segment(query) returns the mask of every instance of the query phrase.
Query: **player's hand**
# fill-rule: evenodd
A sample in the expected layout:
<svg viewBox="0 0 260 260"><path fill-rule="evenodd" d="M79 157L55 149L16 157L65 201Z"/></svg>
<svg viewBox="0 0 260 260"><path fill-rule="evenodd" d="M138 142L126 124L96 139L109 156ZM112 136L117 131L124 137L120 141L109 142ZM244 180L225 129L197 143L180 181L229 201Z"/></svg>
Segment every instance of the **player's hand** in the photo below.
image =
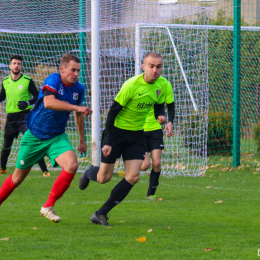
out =
<svg viewBox="0 0 260 260"><path fill-rule="evenodd" d="M166 136L169 137L173 135L173 126L172 122L169 122L165 127L164 131L166 132ZM168 133L167 131L168 129Z"/></svg>
<svg viewBox="0 0 260 260"><path fill-rule="evenodd" d="M166 117L164 116L158 116L158 117L157 121L161 124L159 125L162 125L166 123Z"/></svg>
<svg viewBox="0 0 260 260"><path fill-rule="evenodd" d="M102 151L105 157L108 157L110 155L112 148L112 147L108 145L104 145L104 148L103 146Z"/></svg>
<svg viewBox="0 0 260 260"><path fill-rule="evenodd" d="M30 105L29 101L19 101L18 103L18 107L20 110L24 110L25 109Z"/></svg>
<svg viewBox="0 0 260 260"><path fill-rule="evenodd" d="M83 113L86 117L88 115L92 115L93 112L92 109L88 108L90 107L78 106L76 112L81 113Z"/></svg>
<svg viewBox="0 0 260 260"><path fill-rule="evenodd" d="M87 151L87 147L88 148L86 143L84 142L80 142L78 147L77 150L82 154Z"/></svg>

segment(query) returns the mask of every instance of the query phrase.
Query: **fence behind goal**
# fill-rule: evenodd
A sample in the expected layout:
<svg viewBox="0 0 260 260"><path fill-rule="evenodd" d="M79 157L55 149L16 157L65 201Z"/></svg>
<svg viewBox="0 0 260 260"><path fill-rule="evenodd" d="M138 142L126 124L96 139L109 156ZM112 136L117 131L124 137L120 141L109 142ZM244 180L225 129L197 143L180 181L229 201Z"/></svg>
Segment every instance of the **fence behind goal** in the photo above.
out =
<svg viewBox="0 0 260 260"><path fill-rule="evenodd" d="M164 138L166 146L162 161L162 173L169 174L199 175L205 171L207 159L207 129L209 98L208 73L208 32L207 27L209 20L210 8L185 5L167 5L152 1L128 0L117 1L101 0L100 5L100 112L101 118L100 133L104 129L106 117L110 106L124 81L141 72L141 64L143 56L151 51L160 53L164 59L164 66L163 75L172 83L176 106L176 117L174 123L174 135L168 139ZM22 71L32 77L39 89L42 85L44 80L52 72L58 72L60 57L67 52L80 56L82 63L82 68L79 80L86 88L86 97L85 102L89 107L91 103L91 30L90 23L91 1L49 1L1 1L0 12L7 14L0 22L0 46L1 80L9 74L8 67L9 59L12 54L21 54L24 58ZM91 163L91 118L88 117L85 124L85 136L89 148L87 154L82 157L78 154L81 172ZM79 139L72 114L66 129L70 139L76 151ZM13 146L8 165L14 165L16 160L20 141L20 136ZM1 105L1 123L0 142L3 142L3 136L5 120L4 101ZM124 169L120 159L116 166L116 171ZM194 26L183 26L186 24Z"/></svg>

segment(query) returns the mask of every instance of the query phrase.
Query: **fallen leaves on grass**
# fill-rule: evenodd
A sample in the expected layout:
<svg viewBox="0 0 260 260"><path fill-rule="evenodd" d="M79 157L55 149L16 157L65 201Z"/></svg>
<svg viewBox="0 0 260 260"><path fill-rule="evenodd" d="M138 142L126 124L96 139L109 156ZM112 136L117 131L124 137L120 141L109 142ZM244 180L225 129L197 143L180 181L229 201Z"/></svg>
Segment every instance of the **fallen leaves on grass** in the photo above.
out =
<svg viewBox="0 0 260 260"><path fill-rule="evenodd" d="M36 230L38 228L34 227L30 229Z"/></svg>
<svg viewBox="0 0 260 260"><path fill-rule="evenodd" d="M124 171L120 170L119 171L119 176L123 177L124 175Z"/></svg>
<svg viewBox="0 0 260 260"><path fill-rule="evenodd" d="M222 168L221 171L228 171L230 169L228 168ZM221 175L221 174L220 173L220 175Z"/></svg>
<svg viewBox="0 0 260 260"><path fill-rule="evenodd" d="M208 186L205 188L212 188L214 186L210 185L212 186Z"/></svg>
<svg viewBox="0 0 260 260"><path fill-rule="evenodd" d="M110 226L106 226L107 229L113 228Z"/></svg>
<svg viewBox="0 0 260 260"><path fill-rule="evenodd" d="M141 237L135 240L139 241L137 242L145 242L146 241L146 237Z"/></svg>
<svg viewBox="0 0 260 260"><path fill-rule="evenodd" d="M205 251L209 251L213 250L213 248L205 248Z"/></svg>
<svg viewBox="0 0 260 260"><path fill-rule="evenodd" d="M150 232L149 233L153 231L154 230L150 229L146 232Z"/></svg>
<svg viewBox="0 0 260 260"><path fill-rule="evenodd" d="M1 240L0 238L1 241L8 240L10 239L8 238L2 238Z"/></svg>
<svg viewBox="0 0 260 260"><path fill-rule="evenodd" d="M200 174L200 176L204 176L202 177L206 176L206 171L201 171Z"/></svg>
<svg viewBox="0 0 260 260"><path fill-rule="evenodd" d="M222 164L218 164L214 165L208 167L210 168L214 168L220 166Z"/></svg>
<svg viewBox="0 0 260 260"><path fill-rule="evenodd" d="M216 203L222 203L224 201L221 200L219 201L213 202Z"/></svg>
<svg viewBox="0 0 260 260"><path fill-rule="evenodd" d="M122 223L126 221L118 221Z"/></svg>
<svg viewBox="0 0 260 260"><path fill-rule="evenodd" d="M168 227L168 229L171 229L171 227Z"/></svg>

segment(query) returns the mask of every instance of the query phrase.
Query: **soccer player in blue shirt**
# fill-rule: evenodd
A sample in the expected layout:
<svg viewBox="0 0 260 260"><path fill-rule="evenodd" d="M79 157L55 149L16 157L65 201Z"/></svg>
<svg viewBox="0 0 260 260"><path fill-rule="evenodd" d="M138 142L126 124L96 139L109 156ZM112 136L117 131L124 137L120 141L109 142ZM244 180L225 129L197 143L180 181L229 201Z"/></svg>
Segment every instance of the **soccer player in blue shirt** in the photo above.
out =
<svg viewBox="0 0 260 260"><path fill-rule="evenodd" d="M55 213L53 209L54 204L65 192L69 187L73 179L78 168L78 164L77 157L69 141L68 136L65 132L65 128L71 111L74 111L75 122L79 133L80 141L78 150L81 154L87 150L87 146L84 136L84 116L91 115L93 111L88 107L82 106L86 89L77 80L80 69L80 61L77 57L70 54L66 54L61 58L60 67L60 73L53 73L46 79L41 90L37 101L33 110L27 115L26 120L28 130L27 130L22 138L15 171L3 183L0 189L0 205L28 175L33 165L41 158L47 154L53 166L60 166L62 169L61 173L56 180L46 202L40 210L40 214L54 222L59 222L61 219Z"/></svg>

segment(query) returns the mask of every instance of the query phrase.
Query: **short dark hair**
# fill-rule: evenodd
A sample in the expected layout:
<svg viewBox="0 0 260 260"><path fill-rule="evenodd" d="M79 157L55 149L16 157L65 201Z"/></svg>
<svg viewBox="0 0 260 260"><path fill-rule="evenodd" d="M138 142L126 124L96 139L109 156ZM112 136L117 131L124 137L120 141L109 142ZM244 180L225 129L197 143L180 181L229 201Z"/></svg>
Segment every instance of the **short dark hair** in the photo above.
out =
<svg viewBox="0 0 260 260"><path fill-rule="evenodd" d="M21 55L15 54L17 55L12 55L10 59L10 64L12 60L15 59L20 60L22 62L23 61L23 57Z"/></svg>
<svg viewBox="0 0 260 260"><path fill-rule="evenodd" d="M61 59L60 66L62 66L66 67L67 65L71 60L76 62L77 63L81 63L80 59L77 57L71 54L67 53L68 54L64 54Z"/></svg>
<svg viewBox="0 0 260 260"><path fill-rule="evenodd" d="M144 64L145 59L149 57L157 58L161 58L163 60L162 56L156 53L152 52L150 53L149 53L144 56L143 62Z"/></svg>

